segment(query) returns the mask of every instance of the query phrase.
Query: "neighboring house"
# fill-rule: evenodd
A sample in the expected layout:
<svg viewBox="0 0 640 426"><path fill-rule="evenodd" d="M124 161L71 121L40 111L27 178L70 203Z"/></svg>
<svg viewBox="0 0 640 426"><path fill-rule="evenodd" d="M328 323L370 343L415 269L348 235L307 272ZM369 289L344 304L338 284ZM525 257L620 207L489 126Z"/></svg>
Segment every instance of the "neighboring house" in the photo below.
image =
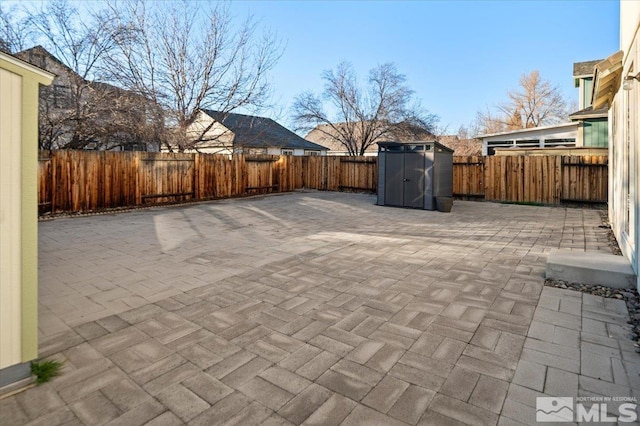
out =
<svg viewBox="0 0 640 426"><path fill-rule="evenodd" d="M607 118L606 108L594 109L592 105L592 91L595 65L601 61L574 62L573 74L575 86L578 90L578 104L579 110L569 115L571 122L553 125L488 134L478 136L482 141L482 155L503 155L522 154L565 153L578 155L606 155L606 149L608 145ZM590 148L586 154L582 148Z"/></svg>
<svg viewBox="0 0 640 426"><path fill-rule="evenodd" d="M350 154L348 150L336 137L337 131L328 124L321 124L312 129L304 138L308 140L329 148L328 155L337 156L345 156ZM436 138L432 133L413 127L406 130L398 130L379 138L365 150L364 156L378 156L378 142L400 142L423 141L432 141ZM345 126L345 123L336 123L335 127Z"/></svg>
<svg viewBox="0 0 640 426"><path fill-rule="evenodd" d="M187 129L187 137L192 141L186 152L214 153L227 155L236 153L253 154L288 155L300 156L305 155L327 155L327 148L312 142L303 138L269 118L232 113L225 113L201 108L195 122Z"/></svg>
<svg viewBox="0 0 640 426"><path fill-rule="evenodd" d="M569 116L570 120L579 123L576 144L577 147L600 148L606 148L608 145L608 113L606 107L594 109L592 105L592 99L594 68L601 60L574 63L574 70L573 74L574 78L575 86L579 91L579 110L573 113Z"/></svg>
<svg viewBox="0 0 640 426"><path fill-rule="evenodd" d="M39 145L41 149L82 149L159 151L159 146L155 132L162 120L160 110L145 97L105 83L86 80L41 46L38 46L16 53L16 57L55 74L53 85L40 89Z"/></svg>
<svg viewBox="0 0 640 426"><path fill-rule="evenodd" d="M608 109L609 129L609 195L608 210L610 223L624 256L628 259L636 275L640 272L640 260L638 245L640 238L640 80L640 1L620 1L620 51L596 65L593 93L593 107L597 109L605 107ZM640 290L640 279L636 285Z"/></svg>
<svg viewBox="0 0 640 426"><path fill-rule="evenodd" d="M0 300L0 394L31 376L30 362L38 357L38 312L37 211L38 105L39 85L51 85L54 75L20 60L13 56L0 52L0 183Z"/></svg>
<svg viewBox="0 0 640 426"><path fill-rule="evenodd" d="M575 147L578 134L579 122L572 122L556 125L546 126L503 132L481 135L477 137L482 141L482 155L495 155L498 149L533 149L540 148L544 149L558 147Z"/></svg>
<svg viewBox="0 0 640 426"><path fill-rule="evenodd" d="M578 96L578 106L579 110L586 108L592 104L592 95L593 87L594 69L595 65L603 59L596 60L573 63L573 69L574 87L579 89Z"/></svg>
<svg viewBox="0 0 640 426"><path fill-rule="evenodd" d="M576 146L590 148L608 148L608 113L605 107L594 110L592 106L587 107L574 113L569 116L570 120L578 123L578 131L577 135Z"/></svg>

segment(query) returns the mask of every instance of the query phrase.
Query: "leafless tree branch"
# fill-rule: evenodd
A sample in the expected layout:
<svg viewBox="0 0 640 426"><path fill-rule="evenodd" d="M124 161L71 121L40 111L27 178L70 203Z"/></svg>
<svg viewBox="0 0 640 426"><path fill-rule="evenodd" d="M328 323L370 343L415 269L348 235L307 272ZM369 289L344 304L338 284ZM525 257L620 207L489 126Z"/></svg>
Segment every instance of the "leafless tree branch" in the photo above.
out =
<svg viewBox="0 0 640 426"><path fill-rule="evenodd" d="M541 79L539 71L535 70L528 74L522 74L519 81L519 89L507 92L508 100L497 105L494 112L488 109L478 112L475 125L481 133L491 133L556 124L565 121L568 116L567 103L558 86L552 86L551 81Z"/></svg>
<svg viewBox="0 0 640 426"><path fill-rule="evenodd" d="M414 93L406 83L406 77L398 72L394 64L389 63L380 65L370 71L366 86L360 84L351 64L342 61L334 70L327 70L322 74L325 84L322 98L310 92L301 93L295 100L293 107L293 117L297 130L310 130L314 128L329 138L334 138L343 145L350 155L363 155L367 149L382 138L391 137L395 133L403 133L412 132L421 133L433 131L439 118L433 114L425 112L417 102L413 102ZM323 99L335 113L330 115L326 111Z"/></svg>
<svg viewBox="0 0 640 426"><path fill-rule="evenodd" d="M33 18L25 9L14 5L8 6L0 1L0 51L4 51L10 53L15 53L24 49L32 45L36 36L32 22Z"/></svg>
<svg viewBox="0 0 640 426"><path fill-rule="evenodd" d="M252 16L236 26L226 3L178 1L169 3L157 3L141 0L114 0L109 3L110 19L117 35L114 39L116 48L107 55L103 70L110 80L124 87L146 95L164 107L167 124L174 129L173 138L165 144L176 150L193 149L209 129L205 129L199 137L187 136L187 130L196 119L200 109L205 108L228 113L242 107L259 108L266 106L270 95L270 87L266 77L281 56L281 48L275 35L268 33L261 34Z"/></svg>

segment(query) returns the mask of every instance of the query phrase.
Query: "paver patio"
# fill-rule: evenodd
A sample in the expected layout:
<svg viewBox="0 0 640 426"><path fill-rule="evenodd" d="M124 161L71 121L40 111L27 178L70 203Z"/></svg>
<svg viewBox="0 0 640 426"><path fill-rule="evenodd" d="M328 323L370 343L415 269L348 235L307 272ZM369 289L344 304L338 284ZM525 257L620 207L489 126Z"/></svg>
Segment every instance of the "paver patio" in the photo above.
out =
<svg viewBox="0 0 640 426"><path fill-rule="evenodd" d="M545 260L551 248L610 251L597 211L456 201L451 214L374 206L375 196L338 193L296 193L40 222L40 355L66 361L62 375L49 383L0 401L0 417L9 424L120 424L124 425L215 424L511 424L535 422L535 396L640 396L640 358L627 338L625 302L547 287L543 289Z"/></svg>

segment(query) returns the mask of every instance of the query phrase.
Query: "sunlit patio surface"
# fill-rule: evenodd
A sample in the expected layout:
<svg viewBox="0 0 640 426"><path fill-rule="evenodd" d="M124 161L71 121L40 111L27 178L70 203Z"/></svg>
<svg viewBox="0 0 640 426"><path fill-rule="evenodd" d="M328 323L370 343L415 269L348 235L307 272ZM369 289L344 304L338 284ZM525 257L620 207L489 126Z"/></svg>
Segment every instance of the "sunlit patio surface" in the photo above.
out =
<svg viewBox="0 0 640 426"><path fill-rule="evenodd" d="M456 201L451 214L376 206L373 195L320 192L293 193L44 221L39 223L39 313L40 355L64 361L63 373L49 383L0 400L2 424L120 424L124 425L215 424L381 424L530 424L536 421L536 396L572 397L585 396L638 397L640 392L640 359L630 339L625 302L543 286L546 256L554 248L610 252L598 210L589 210ZM606 408L617 414L616 403Z"/></svg>

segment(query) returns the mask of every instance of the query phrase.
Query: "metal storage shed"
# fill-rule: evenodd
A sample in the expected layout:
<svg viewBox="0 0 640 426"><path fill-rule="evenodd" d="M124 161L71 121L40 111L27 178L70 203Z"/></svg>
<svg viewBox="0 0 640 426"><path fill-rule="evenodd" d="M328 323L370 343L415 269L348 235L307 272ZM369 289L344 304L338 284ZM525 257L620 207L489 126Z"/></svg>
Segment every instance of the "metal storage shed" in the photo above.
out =
<svg viewBox="0 0 640 426"><path fill-rule="evenodd" d="M437 142L418 141L405 143L397 142L379 142L378 165L378 205L405 207L432 210L436 210L436 197L453 197L453 150Z"/></svg>

